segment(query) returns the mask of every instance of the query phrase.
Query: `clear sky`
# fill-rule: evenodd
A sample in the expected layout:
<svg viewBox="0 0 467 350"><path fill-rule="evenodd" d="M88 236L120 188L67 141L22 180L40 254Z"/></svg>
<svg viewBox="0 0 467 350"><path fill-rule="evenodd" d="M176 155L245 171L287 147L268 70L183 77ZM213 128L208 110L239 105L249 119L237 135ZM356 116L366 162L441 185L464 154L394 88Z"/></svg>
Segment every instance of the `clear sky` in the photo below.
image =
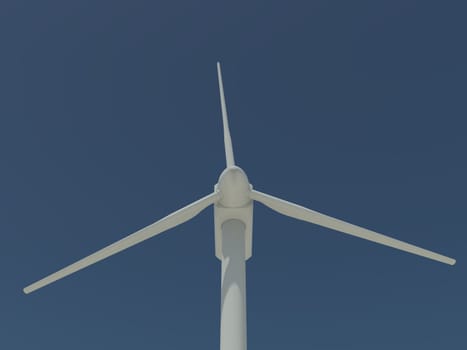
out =
<svg viewBox="0 0 467 350"><path fill-rule="evenodd" d="M253 256L247 263L248 349L384 350L389 349L467 349L466 186L467 6L464 1L143 1L139 0L49 1L1 0L0 11L0 349L217 349L219 340L220 262L215 258L212 208L189 222L28 296L21 293L24 286L122 237L211 192L225 164L215 61L221 60L236 162L245 170L255 188L458 259L458 264L452 267L281 216L260 205L255 205Z"/></svg>

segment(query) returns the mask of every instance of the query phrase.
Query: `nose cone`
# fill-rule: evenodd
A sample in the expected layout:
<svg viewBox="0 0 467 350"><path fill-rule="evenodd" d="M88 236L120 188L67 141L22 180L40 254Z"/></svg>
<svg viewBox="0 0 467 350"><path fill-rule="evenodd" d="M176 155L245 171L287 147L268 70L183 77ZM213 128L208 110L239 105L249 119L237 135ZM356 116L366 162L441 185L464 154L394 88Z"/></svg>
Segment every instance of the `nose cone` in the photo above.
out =
<svg viewBox="0 0 467 350"><path fill-rule="evenodd" d="M244 171L240 167L234 166L225 169L222 173L219 178L218 185L218 189L221 195L220 203L225 207L241 207L247 204L250 200L250 185L247 177Z"/></svg>

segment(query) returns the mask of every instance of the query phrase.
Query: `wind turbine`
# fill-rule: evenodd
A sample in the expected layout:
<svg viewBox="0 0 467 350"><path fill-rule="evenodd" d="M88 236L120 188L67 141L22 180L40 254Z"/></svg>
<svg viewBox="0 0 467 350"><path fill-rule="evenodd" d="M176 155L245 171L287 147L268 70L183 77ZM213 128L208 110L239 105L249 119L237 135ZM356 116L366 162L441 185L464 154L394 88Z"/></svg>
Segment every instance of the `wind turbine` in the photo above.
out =
<svg viewBox="0 0 467 350"><path fill-rule="evenodd" d="M144 228L68 266L24 288L24 293L28 294L51 283L170 229L193 218L210 205L214 205L215 247L215 254L222 261L220 350L246 350L246 302L245 261L252 256L252 236L253 202L257 201L281 214L328 228L450 265L454 265L456 261L448 257L349 223L253 189L244 171L235 164L232 144L229 128L220 64L218 61L217 68L223 122L226 168L221 174L213 192Z"/></svg>

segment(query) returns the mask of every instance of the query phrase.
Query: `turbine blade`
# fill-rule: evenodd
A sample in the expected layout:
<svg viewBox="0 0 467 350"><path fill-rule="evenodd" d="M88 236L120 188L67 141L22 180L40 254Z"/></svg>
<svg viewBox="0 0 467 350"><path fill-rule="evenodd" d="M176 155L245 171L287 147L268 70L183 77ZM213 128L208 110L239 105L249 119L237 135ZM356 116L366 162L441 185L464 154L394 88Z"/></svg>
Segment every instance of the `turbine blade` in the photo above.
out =
<svg viewBox="0 0 467 350"><path fill-rule="evenodd" d="M226 158L226 163L227 167L235 166L232 143L230 133L228 122L228 118L225 99L224 92L222 77L221 67L220 62L217 62L217 67L219 87L220 93L221 105L223 121L224 141Z"/></svg>
<svg viewBox="0 0 467 350"><path fill-rule="evenodd" d="M387 236L346 222L320 213L281 199L253 190L251 194L251 198L284 215L297 219L312 223L341 232L404 251L450 265L454 265L456 261L453 259L425 249L416 246Z"/></svg>
<svg viewBox="0 0 467 350"><path fill-rule="evenodd" d="M51 283L56 281L106 258L152 237L191 219L201 212L204 209L218 200L218 193L215 192L196 201L174 212L154 223L104 248L66 267L30 285L23 289L24 293L28 294Z"/></svg>

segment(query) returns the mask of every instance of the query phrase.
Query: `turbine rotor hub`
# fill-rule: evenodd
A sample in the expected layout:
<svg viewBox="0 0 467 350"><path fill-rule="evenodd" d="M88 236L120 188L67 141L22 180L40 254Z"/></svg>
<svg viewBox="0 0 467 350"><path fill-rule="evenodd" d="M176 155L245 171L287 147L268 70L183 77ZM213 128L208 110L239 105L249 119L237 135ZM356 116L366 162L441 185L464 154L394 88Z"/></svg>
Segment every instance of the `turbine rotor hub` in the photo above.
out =
<svg viewBox="0 0 467 350"><path fill-rule="evenodd" d="M222 206L231 208L238 207L242 207L246 205L251 201L250 196L251 190L252 188L244 171L239 166L232 166L225 169L221 174L218 181L217 188L220 194L220 198L219 202Z"/></svg>

